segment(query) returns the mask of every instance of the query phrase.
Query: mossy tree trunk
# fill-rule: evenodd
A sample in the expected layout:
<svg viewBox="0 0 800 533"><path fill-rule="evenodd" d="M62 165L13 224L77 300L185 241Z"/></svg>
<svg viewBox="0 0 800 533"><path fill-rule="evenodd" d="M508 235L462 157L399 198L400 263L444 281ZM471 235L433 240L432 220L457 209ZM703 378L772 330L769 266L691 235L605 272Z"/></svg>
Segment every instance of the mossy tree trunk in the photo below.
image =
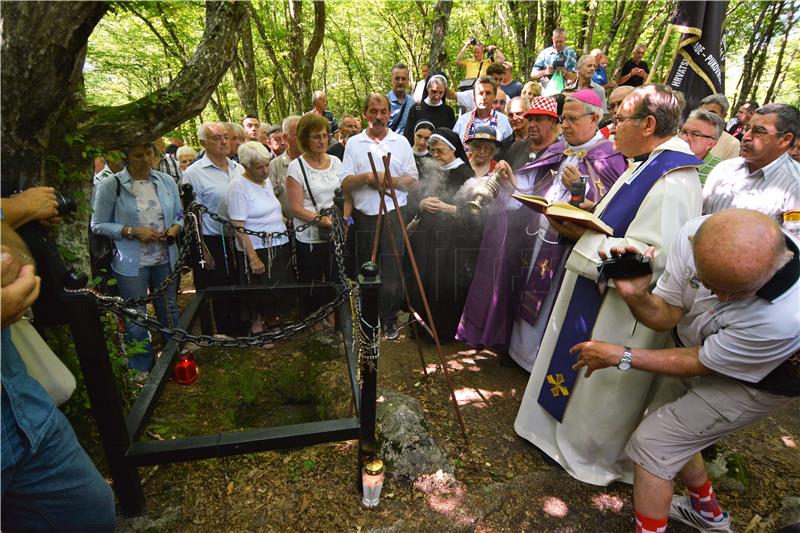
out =
<svg viewBox="0 0 800 533"><path fill-rule="evenodd" d="M4 2L2 6L2 133L3 143L2 158L4 194L16 188L45 184L74 195L82 207L74 223L60 231L60 243L71 252L68 260L83 270L87 270L86 230L89 211L87 204L93 156L100 152L151 141L200 113L233 59L246 6L237 2L207 2L206 7L206 28L197 49L174 79L165 87L127 104L119 106L88 106L85 101L83 70L88 40L110 5L105 2Z"/></svg>
<svg viewBox="0 0 800 533"><path fill-rule="evenodd" d="M452 9L452 2L445 0L439 0L436 4L433 10L433 19L431 35L431 47L429 59L429 64L430 72L444 72L448 63L445 37L446 37L449 24L449 20Z"/></svg>

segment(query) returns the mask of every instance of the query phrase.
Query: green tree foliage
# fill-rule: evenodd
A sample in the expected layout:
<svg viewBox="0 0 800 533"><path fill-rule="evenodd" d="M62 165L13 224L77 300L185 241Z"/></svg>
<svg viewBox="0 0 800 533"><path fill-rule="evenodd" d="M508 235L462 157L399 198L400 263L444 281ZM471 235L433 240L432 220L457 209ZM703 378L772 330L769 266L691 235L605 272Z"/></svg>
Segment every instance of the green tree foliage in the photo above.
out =
<svg viewBox="0 0 800 533"><path fill-rule="evenodd" d="M359 112L365 93L388 91L391 66L399 61L409 65L412 83L420 76L420 66L429 61L436 2L396 0L356 1L340 0L325 2L324 35L308 86L301 85L302 69L296 50L307 50L317 27L313 1L271 2L256 0L251 4L250 21L259 117L274 124L287 115L308 110L311 91L321 89L328 93L329 107L337 115ZM605 49L610 58L609 73L616 73L638 43L646 46L645 60L652 64L663 41L665 45L659 65L654 65L653 81L665 80L679 36L667 33L678 0L574 0L548 1L491 0L476 2L453 2L444 46L448 56L446 73L454 83L464 77L453 61L465 38L473 34L482 42L499 46L515 67L515 78L524 81L538 52L550 43L550 28L561 25L568 31L568 44L581 54L594 48ZM203 33L202 2L135 2L117 4L114 12L103 19L91 39L85 70L89 102L107 105L130 101L167 84L182 66L188 50L193 50ZM726 25L728 96L734 99L741 76L750 79L748 93L764 99L771 84L773 101L798 102L800 75L800 49L794 28L799 17L788 16L800 3L785 1L781 10L765 0L731 0ZM246 112L240 96L242 81L236 71L226 74L199 120L239 120ZM766 8L777 13L773 30L766 42L757 15ZM766 53L759 67L758 56L747 60L747 51L760 43ZM191 140L197 122L183 124L181 132ZM303 42L298 44L293 20L299 21ZM246 39L240 42L238 56L243 57ZM785 49L778 66L780 47Z"/></svg>

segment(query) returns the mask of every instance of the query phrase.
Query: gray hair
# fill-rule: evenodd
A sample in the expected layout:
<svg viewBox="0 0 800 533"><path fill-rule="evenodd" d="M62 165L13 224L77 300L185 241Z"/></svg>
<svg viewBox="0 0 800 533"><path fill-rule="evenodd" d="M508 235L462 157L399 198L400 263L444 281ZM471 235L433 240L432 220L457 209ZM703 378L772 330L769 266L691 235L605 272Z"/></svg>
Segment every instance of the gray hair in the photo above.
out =
<svg viewBox="0 0 800 533"><path fill-rule="evenodd" d="M592 61L594 58L594 56L590 54L581 55L577 62L577 66L580 67L584 65L587 61L591 59Z"/></svg>
<svg viewBox="0 0 800 533"><path fill-rule="evenodd" d="M282 131L285 133L289 133L290 126L297 123L302 118L298 115L292 115L285 118L282 123Z"/></svg>
<svg viewBox="0 0 800 533"><path fill-rule="evenodd" d="M793 141L797 140L800 135L800 111L793 106L787 104L775 103L770 103L756 109L755 114L759 115L776 114L776 129L781 133L791 133L793 137Z"/></svg>
<svg viewBox="0 0 800 533"><path fill-rule="evenodd" d="M675 135L681 123L682 114L685 103L682 93L673 90L669 85L661 84L653 84L635 89L627 98L633 95L640 97L635 107L635 115L642 118L653 116L657 124L653 133L655 137L670 137Z"/></svg>
<svg viewBox="0 0 800 533"><path fill-rule="evenodd" d="M564 103L573 102L578 102L582 104L584 112L598 116L601 119L605 114L602 108L582 101L578 99L573 97L568 94L566 98Z"/></svg>
<svg viewBox="0 0 800 533"><path fill-rule="evenodd" d="M319 99L320 98L326 96L325 92L321 90L318 90L313 93L312 98L312 104L314 107Z"/></svg>
<svg viewBox="0 0 800 533"><path fill-rule="evenodd" d="M715 93L717 94L712 94L705 97L699 102L700 106L707 104L715 104L719 105L722 111L723 116L727 114L730 106L729 102L727 98L724 94L720 93Z"/></svg>
<svg viewBox="0 0 800 533"><path fill-rule="evenodd" d="M554 37L558 35L565 36L566 36L567 33L565 29L561 27L558 27L553 30L552 35Z"/></svg>
<svg viewBox="0 0 800 533"><path fill-rule="evenodd" d="M233 130L233 131L237 137L246 137L246 133L244 129L240 124L232 122L225 122L221 124L228 130Z"/></svg>
<svg viewBox="0 0 800 533"><path fill-rule="evenodd" d="M595 57L598 55L604 55L601 49L597 48L596 48L592 50L591 49L590 55L595 56Z"/></svg>
<svg viewBox="0 0 800 533"><path fill-rule="evenodd" d="M197 132L197 136L199 140L204 141L208 141L208 137L207 133L209 128L214 126L221 125L219 122L202 122L198 128Z"/></svg>
<svg viewBox="0 0 800 533"><path fill-rule="evenodd" d="M179 159L185 155L190 155L193 157L197 157L197 153L195 149L190 146L182 146L177 149L176 154L176 158Z"/></svg>
<svg viewBox="0 0 800 533"><path fill-rule="evenodd" d="M714 132L713 134L714 138L718 140L724 130L725 124L721 117L708 111L701 109L694 109L686 119L696 119L708 123L714 127Z"/></svg>
<svg viewBox="0 0 800 533"><path fill-rule="evenodd" d="M250 168L255 163L263 160L268 163L270 160L270 156L268 150L260 142L254 141L249 141L240 145L238 149L238 155L240 163L246 168Z"/></svg>

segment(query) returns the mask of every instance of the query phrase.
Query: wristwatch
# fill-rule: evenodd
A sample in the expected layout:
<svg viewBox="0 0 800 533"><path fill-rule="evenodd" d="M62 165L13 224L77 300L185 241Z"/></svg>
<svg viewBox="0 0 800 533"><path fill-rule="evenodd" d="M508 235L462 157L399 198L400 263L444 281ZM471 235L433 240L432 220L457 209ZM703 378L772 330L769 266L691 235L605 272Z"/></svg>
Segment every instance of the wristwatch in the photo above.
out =
<svg viewBox="0 0 800 533"><path fill-rule="evenodd" d="M127 226L123 229L128 231L124 231L124 235L127 239L131 239L131 241L134 237L133 227L129 226Z"/></svg>
<svg viewBox="0 0 800 533"><path fill-rule="evenodd" d="M624 346L624 352L617 366L618 370L626 371L631 368L631 363L632 357L631 348L627 346Z"/></svg>

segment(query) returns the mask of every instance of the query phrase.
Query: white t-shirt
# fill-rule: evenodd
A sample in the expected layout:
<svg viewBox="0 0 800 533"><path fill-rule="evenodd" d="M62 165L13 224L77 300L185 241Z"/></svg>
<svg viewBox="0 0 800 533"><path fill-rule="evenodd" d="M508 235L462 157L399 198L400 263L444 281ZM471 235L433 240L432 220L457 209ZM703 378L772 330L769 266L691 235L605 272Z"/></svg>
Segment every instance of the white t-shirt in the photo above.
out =
<svg viewBox="0 0 800 533"><path fill-rule="evenodd" d="M703 285L697 274L690 238L709 216L705 216L688 221L676 237L667 256L666 268L652 292L671 305L680 308L685 315L676 327L680 338L685 346L699 346L699 360L706 367L719 374L754 383L760 381L784 360L800 349L800 281L796 281L781 294L771 296L771 300L758 295L745 299L722 302ZM798 242L793 240L793 247L797 248Z"/></svg>
<svg viewBox="0 0 800 533"><path fill-rule="evenodd" d="M410 145L405 137L389 130L386 136L379 143L370 138L365 131L348 139L346 146L340 174L343 181L348 176L371 172L371 167L367 153L372 153L377 172L384 171L383 156L391 153L390 171L393 178L401 176L411 176L418 180L418 172L412 150ZM365 185L352 191L354 207L364 214L373 216L378 215L380 207L380 196L377 190ZM396 189L398 203L401 207L407 204L407 192ZM394 204L387 191L384 201L388 212L394 210Z"/></svg>
<svg viewBox="0 0 800 533"><path fill-rule="evenodd" d="M163 232L165 228L164 214L156 192L155 184L148 180L134 180L132 182L132 189L136 199L139 223L157 232ZM140 267L160 265L169 260L167 243L163 241L155 240L147 242L140 242Z"/></svg>
<svg viewBox="0 0 800 533"><path fill-rule="evenodd" d="M231 220L244 221L246 229L254 231L279 232L284 232L286 228L282 215L280 203L275 196L271 183L267 179L263 185L258 185L242 176L231 180L227 194L227 204L228 216ZM254 248L258 249L265 248L265 244L259 236L249 235ZM281 245L288 242L286 235L272 241L273 246ZM237 250L244 251L238 238L236 242Z"/></svg>
<svg viewBox="0 0 800 533"><path fill-rule="evenodd" d="M341 183L341 162L336 156L330 156L330 165L325 169L318 170L312 167L300 156L289 164L287 172L287 179L292 177L304 190L303 207L308 210L314 212L333 206L334 193ZM304 243L320 243L324 241L319 238L319 231L317 226L312 226L305 230L296 234L297 240ZM311 200L300 165L301 160L317 206L316 208ZM308 223L296 217L294 221L295 227Z"/></svg>

